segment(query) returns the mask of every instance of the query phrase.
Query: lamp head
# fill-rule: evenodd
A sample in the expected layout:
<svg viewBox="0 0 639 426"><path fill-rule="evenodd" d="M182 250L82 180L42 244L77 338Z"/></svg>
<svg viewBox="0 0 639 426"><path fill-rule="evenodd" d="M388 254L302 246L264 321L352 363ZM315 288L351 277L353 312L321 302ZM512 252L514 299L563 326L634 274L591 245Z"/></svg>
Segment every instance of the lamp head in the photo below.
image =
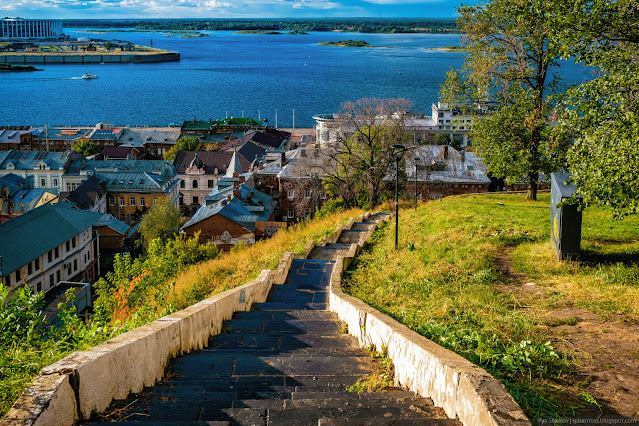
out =
<svg viewBox="0 0 639 426"><path fill-rule="evenodd" d="M405 152L406 150L405 146L401 144L395 144L391 145L391 152L393 156L396 161L399 161Z"/></svg>

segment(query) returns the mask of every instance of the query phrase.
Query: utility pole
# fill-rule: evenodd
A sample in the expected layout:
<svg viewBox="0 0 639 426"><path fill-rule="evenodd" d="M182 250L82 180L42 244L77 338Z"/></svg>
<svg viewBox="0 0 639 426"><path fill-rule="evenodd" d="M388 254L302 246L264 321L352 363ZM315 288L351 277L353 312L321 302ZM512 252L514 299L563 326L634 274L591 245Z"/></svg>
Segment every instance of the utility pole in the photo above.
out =
<svg viewBox="0 0 639 426"><path fill-rule="evenodd" d="M275 126L276 130L278 128L278 124L277 109L275 109Z"/></svg>

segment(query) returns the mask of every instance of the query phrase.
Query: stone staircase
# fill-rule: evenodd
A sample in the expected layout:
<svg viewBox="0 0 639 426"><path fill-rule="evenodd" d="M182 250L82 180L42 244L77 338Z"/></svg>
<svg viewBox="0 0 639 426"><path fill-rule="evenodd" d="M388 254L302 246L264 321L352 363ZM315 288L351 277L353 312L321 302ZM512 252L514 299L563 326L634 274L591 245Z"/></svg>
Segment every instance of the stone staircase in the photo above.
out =
<svg viewBox="0 0 639 426"><path fill-rule="evenodd" d="M267 302L254 304L252 312L236 312L232 319L225 322L223 334L211 337L207 348L175 359L170 364L164 379L155 386L144 389L140 394L130 395L128 399L114 402L108 412L84 424L108 422L144 422L148 424L273 425L451 425L460 423L449 418L429 400L418 397L412 392L400 390L364 393L348 392L346 388L375 371L374 361L365 350L360 348L355 338L343 332L342 325L335 314L327 310L329 280L337 256L348 251L381 216L373 216L364 222L356 223L352 230L343 231L336 243L314 248L307 259L294 260L285 284L273 285Z"/></svg>

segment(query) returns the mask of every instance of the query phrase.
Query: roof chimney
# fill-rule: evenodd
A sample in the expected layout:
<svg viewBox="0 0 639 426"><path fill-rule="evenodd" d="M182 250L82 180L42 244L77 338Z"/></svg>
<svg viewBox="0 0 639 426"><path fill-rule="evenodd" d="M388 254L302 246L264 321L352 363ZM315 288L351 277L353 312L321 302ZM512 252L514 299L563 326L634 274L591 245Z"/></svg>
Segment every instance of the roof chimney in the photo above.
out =
<svg viewBox="0 0 639 426"><path fill-rule="evenodd" d="M282 151L281 154L281 166L284 167L286 163L286 156L284 151Z"/></svg>
<svg viewBox="0 0 639 426"><path fill-rule="evenodd" d="M239 176L239 181L240 183L244 183L245 181L245 176L241 175L243 176Z"/></svg>
<svg viewBox="0 0 639 426"><path fill-rule="evenodd" d="M233 192L233 196L236 197L241 198L241 193L239 189L234 189Z"/></svg>

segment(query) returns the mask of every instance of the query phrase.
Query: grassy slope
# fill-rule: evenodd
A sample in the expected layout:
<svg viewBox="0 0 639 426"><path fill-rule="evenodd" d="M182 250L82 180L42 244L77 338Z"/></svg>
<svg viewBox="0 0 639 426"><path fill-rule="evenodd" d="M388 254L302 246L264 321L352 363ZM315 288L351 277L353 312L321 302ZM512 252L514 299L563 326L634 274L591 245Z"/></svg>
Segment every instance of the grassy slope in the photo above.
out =
<svg viewBox="0 0 639 426"><path fill-rule="evenodd" d="M549 340L540 324L543 319L531 313L567 300L605 317L612 312L639 318L639 218L634 217L622 222L610 222L610 213L601 209L589 209L584 212L582 235L585 262L557 262L549 242L549 194L541 194L537 203L524 202L522 194L457 196L421 205L416 212L409 207L400 211L400 250L393 251L394 224L377 233L372 242L350 268L344 283L349 292L429 338L481 365L503 380L530 417L570 414L573 408L579 409L579 402L567 400L560 383L571 366L568 360L556 357L544 343ZM522 309L516 296L502 289L511 282L496 271L494 259L505 252L511 253L515 270L529 275L545 293L526 309Z"/></svg>

